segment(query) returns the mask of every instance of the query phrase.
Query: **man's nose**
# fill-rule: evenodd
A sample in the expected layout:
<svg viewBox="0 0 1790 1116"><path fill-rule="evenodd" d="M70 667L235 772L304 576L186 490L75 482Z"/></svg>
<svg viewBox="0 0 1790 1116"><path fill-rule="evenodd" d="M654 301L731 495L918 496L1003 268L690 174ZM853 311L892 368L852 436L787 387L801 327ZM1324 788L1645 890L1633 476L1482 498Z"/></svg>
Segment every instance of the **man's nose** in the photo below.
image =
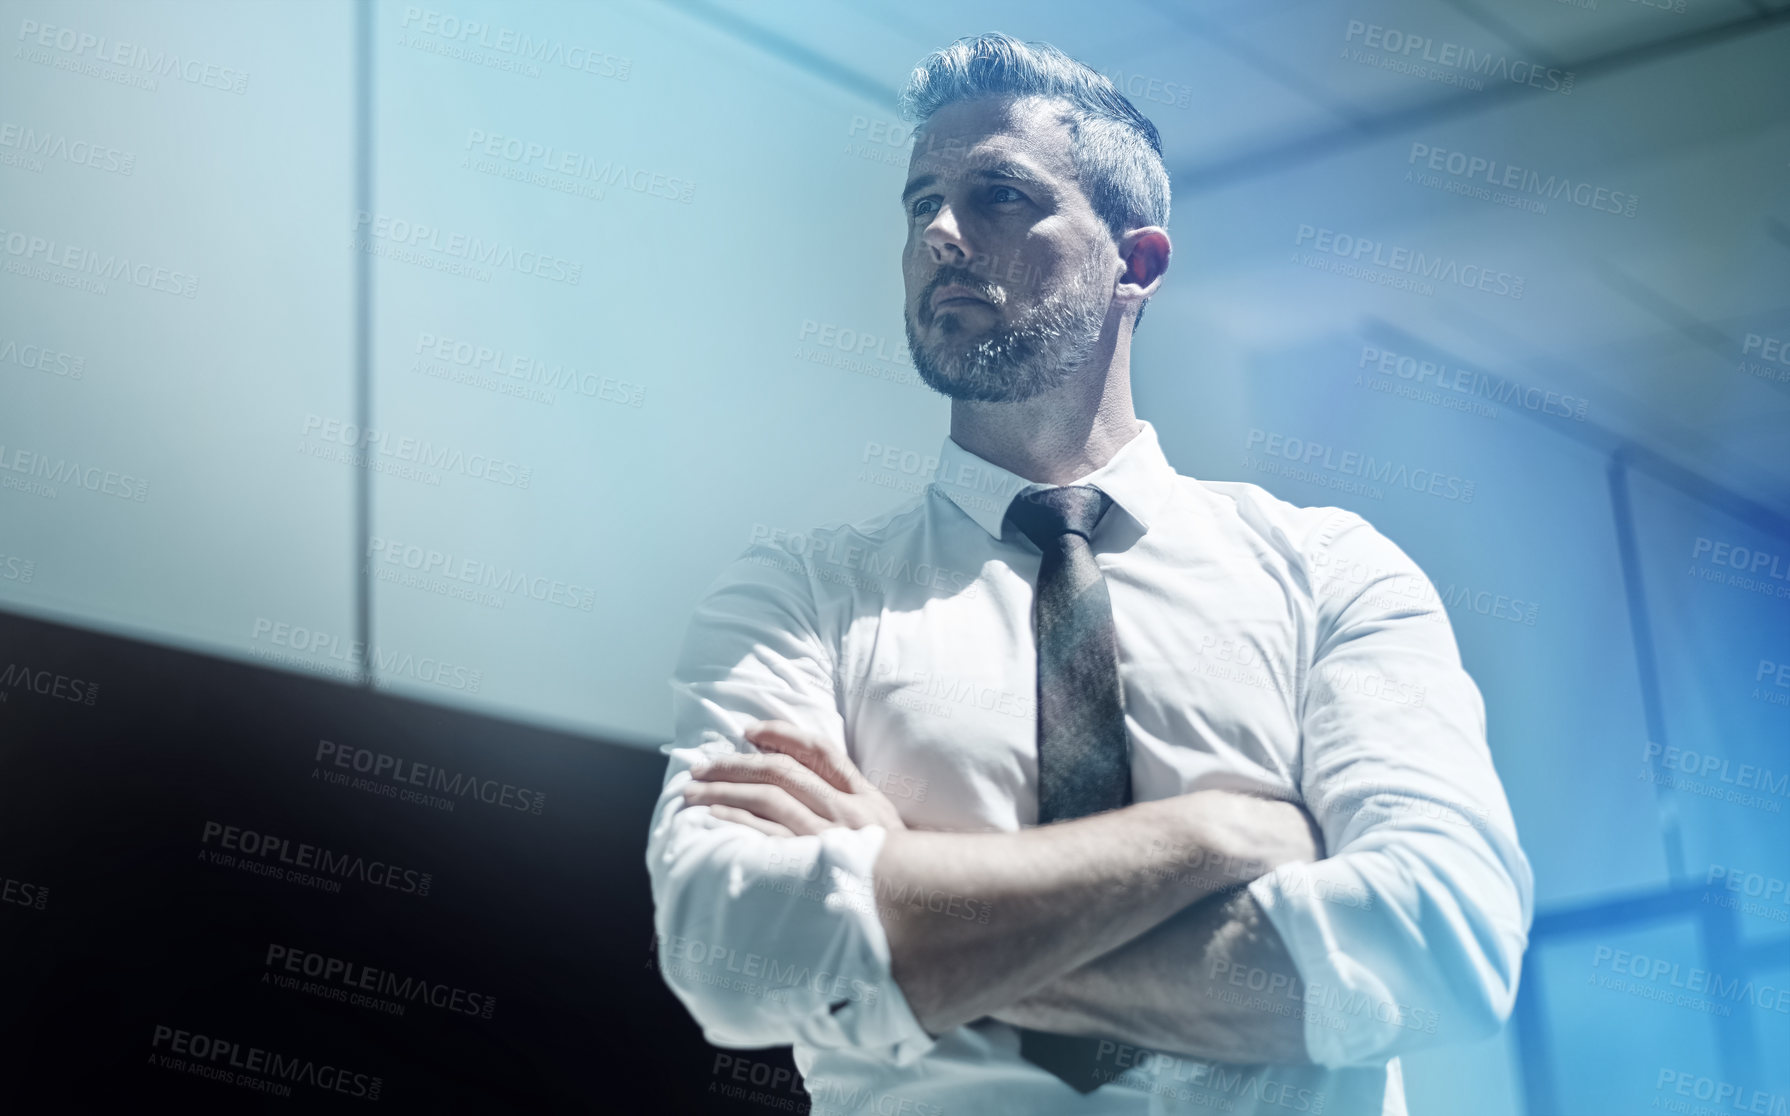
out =
<svg viewBox="0 0 1790 1116"><path fill-rule="evenodd" d="M969 248L953 211L949 206L942 206L925 230L924 239L931 252L935 262L966 262L970 256Z"/></svg>

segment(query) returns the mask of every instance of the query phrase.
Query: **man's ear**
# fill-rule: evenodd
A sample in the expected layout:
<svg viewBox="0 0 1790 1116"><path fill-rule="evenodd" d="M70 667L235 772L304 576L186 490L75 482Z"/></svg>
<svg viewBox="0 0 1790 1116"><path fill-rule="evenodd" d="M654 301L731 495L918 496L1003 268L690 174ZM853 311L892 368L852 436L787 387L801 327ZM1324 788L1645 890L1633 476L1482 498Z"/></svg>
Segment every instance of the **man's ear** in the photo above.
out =
<svg viewBox="0 0 1790 1116"><path fill-rule="evenodd" d="M1126 269L1119 279L1115 293L1122 298L1140 301L1155 294L1168 267L1173 246L1165 229L1155 226L1145 226L1127 232L1120 240L1117 246L1120 257L1126 264Z"/></svg>

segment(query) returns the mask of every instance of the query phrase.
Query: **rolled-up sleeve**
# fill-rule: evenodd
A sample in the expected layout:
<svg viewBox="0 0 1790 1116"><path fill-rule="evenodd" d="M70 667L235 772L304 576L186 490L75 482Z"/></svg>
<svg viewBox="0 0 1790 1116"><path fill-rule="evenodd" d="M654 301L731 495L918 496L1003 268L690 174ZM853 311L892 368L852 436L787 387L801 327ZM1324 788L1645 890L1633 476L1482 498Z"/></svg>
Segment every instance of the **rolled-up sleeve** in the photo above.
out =
<svg viewBox="0 0 1790 1116"><path fill-rule="evenodd" d="M684 803L691 765L706 754L758 751L740 733L752 719L790 721L844 746L844 727L835 690L833 654L820 630L813 585L803 559L782 546L755 542L708 587L688 626L672 682L674 739L662 749L670 758L649 834L647 858L655 907L655 946L663 978L715 1046L742 1048L802 1043L821 1048L850 1047L903 1065L919 1057L934 1041L917 1021L890 974L890 952L874 901L873 867L887 832L880 826L829 829L815 836L777 837L713 816L707 806Z"/></svg>
<svg viewBox="0 0 1790 1116"><path fill-rule="evenodd" d="M1372 1064L1430 1045L1481 1038L1497 1031L1511 1012L1532 916L1532 874L1487 745L1483 697L1463 667L1444 606L1429 579L1404 552L1355 513L1335 510L1319 525L1306 549L1316 605L1313 652L1300 697L1300 791L1326 839L1327 859L1279 867L1248 887L1284 941L1304 983L1305 1038L1311 1060L1325 1066Z"/></svg>

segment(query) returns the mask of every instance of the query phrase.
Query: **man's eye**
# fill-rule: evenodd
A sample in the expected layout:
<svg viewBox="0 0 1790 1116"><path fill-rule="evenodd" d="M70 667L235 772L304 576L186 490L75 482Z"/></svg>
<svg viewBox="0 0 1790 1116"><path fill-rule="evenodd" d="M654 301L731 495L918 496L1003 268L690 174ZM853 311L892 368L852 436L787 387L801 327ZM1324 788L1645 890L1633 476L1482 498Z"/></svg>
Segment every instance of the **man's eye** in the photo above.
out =
<svg viewBox="0 0 1790 1116"><path fill-rule="evenodd" d="M936 208L936 199L930 198L922 198L917 200L912 204L910 216L921 216L931 212Z"/></svg>
<svg viewBox="0 0 1790 1116"><path fill-rule="evenodd" d="M1024 195L1010 186L998 185L991 188L990 195L990 202L1001 203L1024 200Z"/></svg>

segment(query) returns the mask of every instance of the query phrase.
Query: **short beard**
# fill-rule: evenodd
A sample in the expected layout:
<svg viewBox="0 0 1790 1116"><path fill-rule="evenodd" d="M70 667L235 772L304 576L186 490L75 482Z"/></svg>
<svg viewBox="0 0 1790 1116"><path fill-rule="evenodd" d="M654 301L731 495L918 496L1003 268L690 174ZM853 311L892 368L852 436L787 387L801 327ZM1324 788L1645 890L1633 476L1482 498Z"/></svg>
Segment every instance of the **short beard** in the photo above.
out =
<svg viewBox="0 0 1790 1116"><path fill-rule="evenodd" d="M1098 343L1111 298L1101 298L1097 263L1051 294L1014 324L1002 326L967 351L957 354L935 351L920 343L912 315L904 314L906 334L915 367L922 381L934 390L955 400L991 402L1021 402L1062 386L1080 371Z"/></svg>

